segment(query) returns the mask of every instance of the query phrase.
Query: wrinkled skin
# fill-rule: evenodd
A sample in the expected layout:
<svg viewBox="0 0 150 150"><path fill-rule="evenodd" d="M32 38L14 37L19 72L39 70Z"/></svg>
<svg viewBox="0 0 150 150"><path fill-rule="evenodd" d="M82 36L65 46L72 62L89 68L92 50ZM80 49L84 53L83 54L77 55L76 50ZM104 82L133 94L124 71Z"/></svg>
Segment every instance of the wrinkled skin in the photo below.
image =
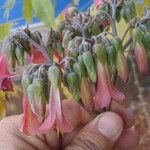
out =
<svg viewBox="0 0 150 150"><path fill-rule="evenodd" d="M81 114L76 113L79 115L80 121L72 119L72 115L75 115L75 108L73 113L65 112L70 118L70 121L78 128L70 134L64 134L63 137L58 137L57 132L54 130L44 135L40 135L32 137L33 136L27 136L20 132L20 127L22 115L8 117L4 119L0 122L0 150L55 150L59 150L63 149L70 150L134 150L138 142L138 136L136 132L131 127L133 126L134 120L132 115L128 113L123 111L119 108L119 104L112 103L111 109L117 113L111 112L106 112L97 116L97 117L93 119L81 109ZM66 105L65 101L62 105ZM78 109L82 108L78 105ZM69 104L71 108L72 104Z"/></svg>

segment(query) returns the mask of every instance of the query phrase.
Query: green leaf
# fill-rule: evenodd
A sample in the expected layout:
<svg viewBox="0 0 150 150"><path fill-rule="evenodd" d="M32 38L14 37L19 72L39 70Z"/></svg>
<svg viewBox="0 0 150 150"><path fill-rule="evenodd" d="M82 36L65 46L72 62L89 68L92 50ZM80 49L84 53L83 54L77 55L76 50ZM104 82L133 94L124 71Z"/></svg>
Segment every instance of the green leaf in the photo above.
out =
<svg viewBox="0 0 150 150"><path fill-rule="evenodd" d="M32 1L30 0L24 0L23 3L23 15L25 19L29 22L32 22Z"/></svg>
<svg viewBox="0 0 150 150"><path fill-rule="evenodd" d="M4 17L8 18L10 13L10 11L14 6L16 0L7 0L4 4L4 9L5 9L4 13Z"/></svg>
<svg viewBox="0 0 150 150"><path fill-rule="evenodd" d="M8 34L10 30L13 25L13 23L3 23L5 24L0 24L0 40L3 40Z"/></svg>
<svg viewBox="0 0 150 150"><path fill-rule="evenodd" d="M49 0L32 0L32 6L35 13L41 20L42 21L46 24L45 25L49 27L53 25L54 23L54 9L51 1Z"/></svg>
<svg viewBox="0 0 150 150"><path fill-rule="evenodd" d="M78 4L80 0L72 0L72 1L74 5L78 5Z"/></svg>

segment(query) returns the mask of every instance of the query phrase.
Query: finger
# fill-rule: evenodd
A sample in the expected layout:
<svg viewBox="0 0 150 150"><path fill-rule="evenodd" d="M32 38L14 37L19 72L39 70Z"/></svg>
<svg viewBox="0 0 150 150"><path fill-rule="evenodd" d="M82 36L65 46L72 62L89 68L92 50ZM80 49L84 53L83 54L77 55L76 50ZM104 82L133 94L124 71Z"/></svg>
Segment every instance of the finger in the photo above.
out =
<svg viewBox="0 0 150 150"><path fill-rule="evenodd" d="M49 149L48 145L46 144L42 141L41 140L34 137L24 135L19 129L20 129L21 119L22 121L22 115L18 115L20 116L16 116L8 117L6 118L1 121L0 122L0 149L9 149L11 148L12 150L19 149L26 149L30 150L39 149L43 149L43 148L47 150Z"/></svg>
<svg viewBox="0 0 150 150"><path fill-rule="evenodd" d="M131 150L135 149L138 144L139 140L139 137L137 133L134 129L127 129L129 130L125 130L122 134L117 142L114 147L114 150Z"/></svg>
<svg viewBox="0 0 150 150"><path fill-rule="evenodd" d="M134 115L128 110L116 102L114 101L112 101L110 109L112 109L110 110L118 114L123 118L125 126L125 128L131 128L133 125L135 121Z"/></svg>
<svg viewBox="0 0 150 150"><path fill-rule="evenodd" d="M82 129L79 132L72 141L70 145L65 149L68 150L91 150L95 149L102 150L107 149L105 150L110 150L121 134L123 130L123 121L120 116L115 113L111 112L107 112L100 115L93 120L89 123Z"/></svg>

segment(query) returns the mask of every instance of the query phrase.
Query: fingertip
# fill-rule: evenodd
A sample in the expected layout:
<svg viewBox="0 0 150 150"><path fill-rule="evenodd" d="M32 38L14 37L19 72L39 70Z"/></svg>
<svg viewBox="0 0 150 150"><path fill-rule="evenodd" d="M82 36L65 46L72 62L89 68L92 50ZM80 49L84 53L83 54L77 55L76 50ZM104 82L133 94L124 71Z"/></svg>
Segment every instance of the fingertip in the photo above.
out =
<svg viewBox="0 0 150 150"><path fill-rule="evenodd" d="M106 112L104 113L98 117L97 130L107 138L112 141L114 142L118 139L121 134L123 130L123 121L121 117L117 114L113 112Z"/></svg>

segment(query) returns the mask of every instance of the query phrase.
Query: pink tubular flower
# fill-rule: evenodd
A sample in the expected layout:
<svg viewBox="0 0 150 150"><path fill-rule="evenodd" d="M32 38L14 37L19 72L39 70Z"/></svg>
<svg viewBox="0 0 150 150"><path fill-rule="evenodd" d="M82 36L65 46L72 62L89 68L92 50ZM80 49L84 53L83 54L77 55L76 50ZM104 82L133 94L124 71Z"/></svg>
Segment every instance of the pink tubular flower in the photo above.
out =
<svg viewBox="0 0 150 150"><path fill-rule="evenodd" d="M39 64L47 62L46 61L46 59L41 51L40 51L32 45L31 44L32 54L31 56L28 56L28 60L33 63Z"/></svg>
<svg viewBox="0 0 150 150"><path fill-rule="evenodd" d="M9 73L7 60L6 55L4 52L0 55L0 90L7 91L13 91L13 89L12 82L10 78L11 74Z"/></svg>
<svg viewBox="0 0 150 150"><path fill-rule="evenodd" d="M107 82L107 83L109 87L110 94L112 98L113 99L117 101L121 101L125 99L125 95L117 89L113 83L112 82L110 78L110 75L108 71L107 67L104 68L106 68Z"/></svg>
<svg viewBox="0 0 150 150"><path fill-rule="evenodd" d="M127 61L123 53L119 52L118 51L117 58L117 68L118 74L125 83L128 81L128 76L129 72L128 74L128 68Z"/></svg>
<svg viewBox="0 0 150 150"><path fill-rule="evenodd" d="M103 2L102 0L94 0L94 4L97 9Z"/></svg>
<svg viewBox="0 0 150 150"><path fill-rule="evenodd" d="M143 44L136 43L135 48L135 57L138 68L141 74L146 75L148 71L148 64L146 52L144 48Z"/></svg>
<svg viewBox="0 0 150 150"><path fill-rule="evenodd" d="M107 79L105 67L99 62L97 64L97 85L95 98L94 103L96 109L103 108L108 107L111 101L111 98L109 90L107 83Z"/></svg>
<svg viewBox="0 0 150 150"><path fill-rule="evenodd" d="M73 129L73 127L68 123L64 117L64 115L62 109L62 104L61 102L59 88L57 87L58 88L54 88L51 86L49 102L49 112L48 116L42 124L40 128L40 131L43 133L47 133L45 132L49 131L55 127L58 129L59 129L59 131L67 133L71 132Z"/></svg>
<svg viewBox="0 0 150 150"><path fill-rule="evenodd" d="M23 115L24 113L23 118L21 131L27 135L36 135L38 132L39 126L40 128L40 123L39 123L35 114L33 113L29 104L29 101L28 96L24 96L23 99Z"/></svg>
<svg viewBox="0 0 150 150"><path fill-rule="evenodd" d="M81 80L80 91L80 96L84 105L85 109L89 112L92 112L93 108L93 95L91 87L92 86L90 82L87 78L83 77Z"/></svg>
<svg viewBox="0 0 150 150"><path fill-rule="evenodd" d="M95 98L94 103L95 109L98 110L99 108L103 108L108 107L111 102L112 99L117 100L115 101L120 100L126 99L125 98L124 94L123 94L117 89L116 88L113 84L110 79L110 77L109 73L107 69L107 66L102 64L99 62L98 61L97 68L97 85Z"/></svg>

